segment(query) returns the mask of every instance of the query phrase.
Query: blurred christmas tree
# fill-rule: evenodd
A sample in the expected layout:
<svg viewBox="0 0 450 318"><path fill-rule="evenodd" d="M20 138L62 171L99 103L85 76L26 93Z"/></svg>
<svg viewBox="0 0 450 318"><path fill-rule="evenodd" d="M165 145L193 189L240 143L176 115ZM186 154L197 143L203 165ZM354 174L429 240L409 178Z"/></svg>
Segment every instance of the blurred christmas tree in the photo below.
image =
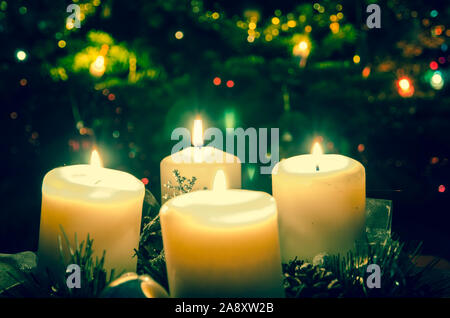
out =
<svg viewBox="0 0 450 318"><path fill-rule="evenodd" d="M0 218L0 248L8 252L36 246L39 217L40 184L44 173L59 165L86 162L93 144L97 144L104 157L105 165L133 173L152 189L155 194L159 194L159 161L171 151L170 133L176 127L190 127L195 116L200 113L208 126L221 127L280 127L281 158L309 151L314 139L321 140L327 152L342 153L358 159L366 165L368 195L394 198L394 230L398 217L399 233L411 226L423 226L424 209L438 228L448 209L449 154L450 136L448 129L450 114L448 91L448 50L450 9L440 1L385 0L376 2L381 8L381 29L368 29L366 6L375 1L284 1L270 4L254 1L227 2L223 1L179 0L129 1L109 0L73 1L79 8L80 29L75 26L66 9L71 1L0 1L2 129L0 138L5 151L1 187L5 213ZM244 187L270 191L270 176L259 176L255 164L246 164L243 169ZM450 255L449 246L443 244L437 247L441 255ZM449 238L444 229L440 235Z"/></svg>

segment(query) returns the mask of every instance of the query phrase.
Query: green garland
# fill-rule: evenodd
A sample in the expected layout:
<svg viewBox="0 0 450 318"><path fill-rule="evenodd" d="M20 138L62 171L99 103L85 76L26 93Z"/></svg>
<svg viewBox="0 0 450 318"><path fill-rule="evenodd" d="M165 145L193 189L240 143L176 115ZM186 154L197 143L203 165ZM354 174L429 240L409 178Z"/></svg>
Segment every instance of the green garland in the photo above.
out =
<svg viewBox="0 0 450 318"><path fill-rule="evenodd" d="M69 240L61 227L61 229L65 243L65 249L59 236L59 255L62 263L65 267L69 264L79 264L81 271L81 284L84 288L69 288L67 287L65 274L57 275L49 270L43 271L20 272L19 276L8 272L18 283L16 288L6 291L7 296L16 297L59 298L87 298L98 297L105 287L123 273L116 274L113 268L109 273L104 269L105 250L101 258L94 257L93 242L88 233L86 240L79 243L75 234L75 246L71 246ZM63 257L65 250L69 253L69 259L66 263Z"/></svg>
<svg viewBox="0 0 450 318"><path fill-rule="evenodd" d="M445 297L450 295L450 279L440 277L439 281L432 279L432 272L437 260L420 270L415 265L415 259L421 251L421 243L412 251L406 249L404 244L394 238L389 238L383 243L372 245L366 242L344 256L338 255L319 255L310 263L295 259L283 265L284 285L286 296L290 298L313 297L418 297ZM23 277L15 277L20 284L20 288L15 288L15 292L9 292L10 296L33 297L98 297L101 292L116 276L113 270L108 275L103 266L105 255L94 260L92 246L93 240L87 237L86 241L78 244L77 240L72 250L69 241L63 232L65 241L71 257L70 263L80 265L83 274L82 285L89 287L80 289L67 289L64 277L53 277L48 273L33 273L23 274ZM137 274L147 274L168 290L168 284L159 217L160 205L151 192L147 190L144 202L144 210L139 247L135 252L138 259ZM171 197L193 190L196 179L185 179L175 169L174 174L177 185L165 185L173 190ZM369 264L378 264L381 269L381 288L368 289L365 281L368 275L366 271ZM60 243L60 255L64 254Z"/></svg>

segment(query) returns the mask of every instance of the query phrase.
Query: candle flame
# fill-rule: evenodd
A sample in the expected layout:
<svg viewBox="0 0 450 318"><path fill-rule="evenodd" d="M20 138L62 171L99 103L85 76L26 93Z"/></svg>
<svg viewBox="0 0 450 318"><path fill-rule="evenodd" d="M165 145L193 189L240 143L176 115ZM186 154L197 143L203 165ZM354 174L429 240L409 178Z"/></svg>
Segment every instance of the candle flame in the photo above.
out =
<svg viewBox="0 0 450 318"><path fill-rule="evenodd" d="M201 147L203 144L203 133L202 120L200 119L195 119L194 122L193 135L192 142L193 146L197 147Z"/></svg>
<svg viewBox="0 0 450 318"><path fill-rule="evenodd" d="M311 154L312 153L314 155L319 155L323 154L323 151L321 146L319 142L315 142L312 148Z"/></svg>
<svg viewBox="0 0 450 318"><path fill-rule="evenodd" d="M97 167L103 167L102 161L98 152L96 149L94 149L91 154L90 163L90 165Z"/></svg>
<svg viewBox="0 0 450 318"><path fill-rule="evenodd" d="M227 189L226 179L223 169L222 171L221 169L217 171L215 176L213 186L213 190L218 191L222 191Z"/></svg>

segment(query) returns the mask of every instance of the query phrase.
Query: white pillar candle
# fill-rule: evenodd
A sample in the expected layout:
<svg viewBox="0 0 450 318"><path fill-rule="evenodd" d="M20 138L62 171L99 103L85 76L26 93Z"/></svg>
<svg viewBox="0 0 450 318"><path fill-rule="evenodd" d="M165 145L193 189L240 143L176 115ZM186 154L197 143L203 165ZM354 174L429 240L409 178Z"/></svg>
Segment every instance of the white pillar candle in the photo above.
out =
<svg viewBox="0 0 450 318"><path fill-rule="evenodd" d="M340 155L333 154L323 155L319 144L315 144L313 154L296 156L281 161L273 168L272 177L273 195L277 201L279 221L282 261L286 263L296 257L300 259L311 260L316 255L323 252L331 254L338 253L345 253L354 246L355 241L364 232L365 218L365 170L361 163L353 159Z"/></svg>
<svg viewBox="0 0 450 318"><path fill-rule="evenodd" d="M170 292L172 297L284 297L282 286L282 274L278 233L276 202L268 193L245 190L220 190L216 185L213 190L202 190L181 195L170 200L161 207L160 216ZM224 183L218 177L224 173L219 171L216 183Z"/></svg>
<svg viewBox="0 0 450 318"><path fill-rule="evenodd" d="M101 257L104 250L106 251L105 260L105 268L109 270L114 268L117 272L124 271L136 271L137 257L133 257L135 248L138 249L142 209L145 190L143 183L133 176L127 173L101 167L99 158L94 150L92 158L98 164L66 166L54 169L47 173L43 180L41 217L38 252L40 266L48 267L53 270L61 270L58 247L58 236L63 237L59 226L63 228L72 246L74 246L74 236L76 232L78 242L85 240L88 234L93 241L94 256Z"/></svg>
<svg viewBox="0 0 450 318"><path fill-rule="evenodd" d="M161 183L161 201L163 203L175 195L174 191L167 187L169 182L174 186L178 185L173 174L174 170L178 170L181 176L189 179L196 178L196 181L193 190L197 190L206 188L211 189L217 171L222 170L225 174L229 188L241 188L241 162L238 157L213 147L202 147L203 143L202 128L202 121L198 119L194 123L193 142L193 147L186 148L167 157L162 160L160 165Z"/></svg>

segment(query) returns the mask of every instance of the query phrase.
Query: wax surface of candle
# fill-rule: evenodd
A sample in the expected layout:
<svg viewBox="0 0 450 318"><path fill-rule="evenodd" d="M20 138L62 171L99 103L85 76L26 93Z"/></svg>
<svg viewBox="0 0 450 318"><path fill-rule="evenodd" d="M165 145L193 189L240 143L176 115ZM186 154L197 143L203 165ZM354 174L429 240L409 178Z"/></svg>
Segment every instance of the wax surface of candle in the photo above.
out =
<svg viewBox="0 0 450 318"><path fill-rule="evenodd" d="M106 250L105 268L110 269L114 268L118 271L136 271L136 257L133 258L134 249L138 247L143 200L145 193L144 185L138 179L127 173L115 170L88 165L74 165L53 169L44 178L42 189L42 204L38 254L42 265L55 269L59 264L58 241L58 235L61 235L60 227L61 225L73 245L75 232L79 243L86 239L88 232L93 241L95 256L101 257L103 250Z"/></svg>
<svg viewBox="0 0 450 318"><path fill-rule="evenodd" d="M312 154L292 157L280 162L275 166L272 174L273 194L277 201L279 220L281 250L283 262L287 262L295 257L302 259L311 260L316 255L322 252L333 253L345 253L354 246L355 240L363 234L365 220L365 171L363 166L355 160L341 155L317 155Z"/></svg>
<svg viewBox="0 0 450 318"><path fill-rule="evenodd" d="M161 209L160 214L164 247L168 272L171 297L283 297L281 265L275 200L267 193L243 190L203 190L182 195L168 201Z"/></svg>

